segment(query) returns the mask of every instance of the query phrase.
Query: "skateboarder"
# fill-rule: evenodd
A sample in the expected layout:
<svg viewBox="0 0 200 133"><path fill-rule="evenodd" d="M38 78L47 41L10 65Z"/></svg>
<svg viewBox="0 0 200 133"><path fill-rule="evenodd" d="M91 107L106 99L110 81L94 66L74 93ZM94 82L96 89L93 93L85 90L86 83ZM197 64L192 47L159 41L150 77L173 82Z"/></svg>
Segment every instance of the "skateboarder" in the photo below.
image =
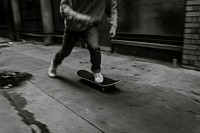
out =
<svg viewBox="0 0 200 133"><path fill-rule="evenodd" d="M101 73L101 56L99 44L99 37L98 24L102 19L105 12L108 16L108 20L110 24L110 37L112 38L116 35L117 21L117 0L61 0L60 6L60 10L61 14L65 19L65 28L63 40L62 44L62 48L57 52L49 67L48 73L49 77L55 77L56 75L56 70L58 66L59 65L60 65L65 57L69 56L75 44L79 38L83 38L86 41L88 49L90 53L90 60L92 65L91 70L92 71L94 76L95 82L99 82L97 83L103 82L103 77Z"/></svg>

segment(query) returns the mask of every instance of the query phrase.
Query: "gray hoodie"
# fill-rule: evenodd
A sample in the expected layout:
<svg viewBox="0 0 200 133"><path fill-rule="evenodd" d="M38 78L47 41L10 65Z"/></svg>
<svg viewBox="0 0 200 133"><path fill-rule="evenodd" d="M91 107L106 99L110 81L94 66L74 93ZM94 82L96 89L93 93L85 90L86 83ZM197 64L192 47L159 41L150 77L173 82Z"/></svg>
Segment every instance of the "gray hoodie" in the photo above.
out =
<svg viewBox="0 0 200 133"><path fill-rule="evenodd" d="M64 16L65 20L65 25L67 29L74 31L80 31L84 30L90 26L92 22L98 22L102 20L104 13L106 13L108 17L108 20L111 26L111 28L117 28L117 20L118 16L117 11L117 0L61 0L60 7L60 11L63 16Z"/></svg>

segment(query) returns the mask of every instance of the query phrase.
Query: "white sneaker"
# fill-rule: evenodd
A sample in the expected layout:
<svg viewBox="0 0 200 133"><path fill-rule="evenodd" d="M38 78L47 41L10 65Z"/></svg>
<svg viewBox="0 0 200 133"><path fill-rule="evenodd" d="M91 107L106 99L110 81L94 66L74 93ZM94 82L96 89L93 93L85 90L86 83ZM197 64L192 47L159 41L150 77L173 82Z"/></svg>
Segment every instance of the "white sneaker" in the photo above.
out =
<svg viewBox="0 0 200 133"><path fill-rule="evenodd" d="M99 83L103 82L104 79L101 73L93 73L95 82Z"/></svg>
<svg viewBox="0 0 200 133"><path fill-rule="evenodd" d="M49 77L53 78L56 77L56 72L57 66L54 65L52 60L51 63L49 67L48 72Z"/></svg>

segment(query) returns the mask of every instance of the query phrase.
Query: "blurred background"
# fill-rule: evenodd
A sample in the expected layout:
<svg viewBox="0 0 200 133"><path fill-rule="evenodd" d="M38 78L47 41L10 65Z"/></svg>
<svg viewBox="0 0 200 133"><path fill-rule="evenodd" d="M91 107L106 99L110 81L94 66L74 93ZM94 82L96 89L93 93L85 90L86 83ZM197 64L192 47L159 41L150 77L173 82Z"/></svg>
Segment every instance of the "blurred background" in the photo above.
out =
<svg viewBox="0 0 200 133"><path fill-rule="evenodd" d="M184 0L118 0L119 22L118 32L118 36L120 39L125 38L123 39L142 41L166 43L166 41L169 42L173 39L173 43L172 40L171 43L175 44L180 45L183 36L184 14ZM42 19L41 6L48 6L49 5L40 5L46 2L40 2L40 0L13 0L16 1L14 5L19 7L19 13L18 17L21 17L20 24L21 26L20 31L23 35L27 33L42 34L43 32L43 28ZM53 34L58 35L62 34L64 28L63 24L63 20L60 15L59 8L60 0L49 0L51 9L51 15L53 23ZM13 15L12 10L18 10L18 9L13 9L12 4L11 0L2 0L2 4L0 6L0 13L1 17L0 26L1 30L9 27L13 22ZM103 21L102 31L100 32L105 32L106 28L105 25L106 21ZM43 8L49 8L45 7ZM48 11L48 9L45 10Z"/></svg>
<svg viewBox="0 0 200 133"><path fill-rule="evenodd" d="M160 58L171 61L173 59L178 59L178 62L182 62L183 58L185 42L189 42L189 45L193 42L199 39L197 33L192 31L198 31L199 27L189 26L196 25L197 21L193 22L195 20L199 18L194 14L200 10L198 3L192 2L189 0L124 0L118 0L118 10L119 14L117 36L110 41L108 34L109 27L106 19L106 15L99 25L100 31L101 45L112 49L110 50L124 54L130 54L140 56L156 58ZM9 38L15 40L19 40L26 39L24 40L44 41L46 45L54 43L60 44L62 40L62 36L64 28L63 19L60 15L59 8L60 0L2 0L0 7L0 36ZM185 60L192 60L184 57L184 64L190 64L192 63ZM184 36L186 31L191 35ZM189 38L191 40L183 41ZM192 45L197 45L194 42ZM192 56L196 56L193 53ZM188 56L189 52L186 53Z"/></svg>

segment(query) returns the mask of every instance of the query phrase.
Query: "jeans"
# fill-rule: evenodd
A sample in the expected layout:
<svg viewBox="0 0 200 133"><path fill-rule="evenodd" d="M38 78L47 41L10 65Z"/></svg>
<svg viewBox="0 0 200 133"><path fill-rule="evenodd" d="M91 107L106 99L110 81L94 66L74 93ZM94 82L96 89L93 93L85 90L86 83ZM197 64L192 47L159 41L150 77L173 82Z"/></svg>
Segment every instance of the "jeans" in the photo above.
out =
<svg viewBox="0 0 200 133"><path fill-rule="evenodd" d="M91 67L91 71L97 73L101 71L101 66L100 68L101 62L101 54L99 44L99 33L97 25L94 25L83 31L78 32L74 31L70 31L66 29L65 30L62 45L62 47L56 54L53 61L54 63L54 65L60 65L65 57L69 56L72 50L79 38L82 38L87 43L87 47L90 53L90 61L92 65Z"/></svg>

